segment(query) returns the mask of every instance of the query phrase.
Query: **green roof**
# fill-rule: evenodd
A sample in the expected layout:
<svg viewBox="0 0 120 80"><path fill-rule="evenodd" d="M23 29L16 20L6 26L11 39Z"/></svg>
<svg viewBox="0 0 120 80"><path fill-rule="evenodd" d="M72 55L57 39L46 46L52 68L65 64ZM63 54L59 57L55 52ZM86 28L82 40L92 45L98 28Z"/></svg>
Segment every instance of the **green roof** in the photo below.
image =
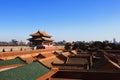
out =
<svg viewBox="0 0 120 80"><path fill-rule="evenodd" d="M38 62L33 62L35 63L25 65L25 66L18 67L13 69L5 70L7 71L0 72L0 80L35 80L40 77L49 72L51 70L47 68Z"/></svg>
<svg viewBox="0 0 120 80"><path fill-rule="evenodd" d="M25 64L25 62L19 58L15 58L15 59L8 60L2 61L4 60L0 60L0 66L3 66L15 64Z"/></svg>

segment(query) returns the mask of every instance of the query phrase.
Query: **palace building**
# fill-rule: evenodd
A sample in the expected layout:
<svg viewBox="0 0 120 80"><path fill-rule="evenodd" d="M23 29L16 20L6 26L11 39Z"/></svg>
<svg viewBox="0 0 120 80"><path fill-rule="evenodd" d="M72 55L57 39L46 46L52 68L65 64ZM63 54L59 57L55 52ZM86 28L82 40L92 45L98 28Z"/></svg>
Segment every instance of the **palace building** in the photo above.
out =
<svg viewBox="0 0 120 80"><path fill-rule="evenodd" d="M33 37L28 39L30 41L31 45L31 46L36 47L37 47L37 49L48 47L52 46L53 39L52 41L51 37L53 36L48 35L46 32L40 31L39 30L35 33L29 35Z"/></svg>

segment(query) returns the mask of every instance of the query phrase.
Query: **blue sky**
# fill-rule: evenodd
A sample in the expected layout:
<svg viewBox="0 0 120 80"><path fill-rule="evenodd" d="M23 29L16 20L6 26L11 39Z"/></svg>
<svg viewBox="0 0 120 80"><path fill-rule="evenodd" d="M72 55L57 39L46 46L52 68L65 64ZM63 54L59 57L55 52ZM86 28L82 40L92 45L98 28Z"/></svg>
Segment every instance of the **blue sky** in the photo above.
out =
<svg viewBox="0 0 120 80"><path fill-rule="evenodd" d="M21 41L27 41L26 39L30 37L29 34L36 32L37 30L41 30L53 36L53 39L56 41L66 40L67 41L89 41L94 40L92 41L99 40L101 41L106 40L111 40L115 37L117 41L120 41L120 0L0 0L0 41L10 41L11 39L15 39Z"/></svg>

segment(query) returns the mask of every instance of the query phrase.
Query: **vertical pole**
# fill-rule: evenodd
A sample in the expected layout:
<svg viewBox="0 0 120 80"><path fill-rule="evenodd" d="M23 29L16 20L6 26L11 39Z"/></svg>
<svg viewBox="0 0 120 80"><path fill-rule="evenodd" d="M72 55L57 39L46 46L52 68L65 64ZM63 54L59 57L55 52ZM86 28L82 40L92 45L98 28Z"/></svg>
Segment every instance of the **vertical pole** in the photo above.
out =
<svg viewBox="0 0 120 80"><path fill-rule="evenodd" d="M93 63L92 58L92 54L90 57L90 67L92 67Z"/></svg>

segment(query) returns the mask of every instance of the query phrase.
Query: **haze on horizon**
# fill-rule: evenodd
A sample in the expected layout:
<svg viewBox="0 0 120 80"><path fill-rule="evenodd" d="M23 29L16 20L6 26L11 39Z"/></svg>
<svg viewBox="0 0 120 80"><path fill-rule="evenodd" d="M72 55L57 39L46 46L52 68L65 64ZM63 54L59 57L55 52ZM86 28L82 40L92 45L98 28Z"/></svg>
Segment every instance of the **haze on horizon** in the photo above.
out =
<svg viewBox="0 0 120 80"><path fill-rule="evenodd" d="M54 40L57 41L65 40L68 41L89 41L93 40L93 41L97 40L101 41L106 40L111 40L115 37L117 41L120 41L120 4L120 0L0 0L0 41L9 41L12 39L26 41L26 39L30 37L29 34L31 34L39 30L44 31L49 34L52 35Z"/></svg>

